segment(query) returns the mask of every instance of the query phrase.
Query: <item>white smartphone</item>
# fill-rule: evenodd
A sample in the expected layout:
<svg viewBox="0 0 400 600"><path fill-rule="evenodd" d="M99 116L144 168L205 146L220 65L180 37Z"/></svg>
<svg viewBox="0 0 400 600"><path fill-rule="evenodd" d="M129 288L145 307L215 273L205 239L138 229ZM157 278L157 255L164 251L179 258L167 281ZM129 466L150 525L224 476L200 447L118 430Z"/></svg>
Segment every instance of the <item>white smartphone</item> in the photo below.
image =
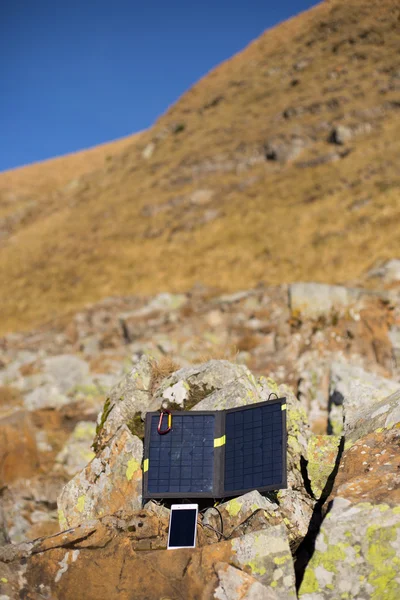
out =
<svg viewBox="0 0 400 600"><path fill-rule="evenodd" d="M167 549L188 548L195 548L196 542L198 508L198 504L177 504L171 506Z"/></svg>

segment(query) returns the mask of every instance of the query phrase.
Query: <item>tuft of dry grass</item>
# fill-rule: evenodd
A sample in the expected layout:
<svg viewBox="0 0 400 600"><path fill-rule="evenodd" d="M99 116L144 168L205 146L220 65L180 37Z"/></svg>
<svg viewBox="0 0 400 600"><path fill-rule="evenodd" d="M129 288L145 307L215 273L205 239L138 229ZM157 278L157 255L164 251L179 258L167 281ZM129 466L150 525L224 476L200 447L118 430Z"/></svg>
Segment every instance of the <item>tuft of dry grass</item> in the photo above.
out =
<svg viewBox="0 0 400 600"><path fill-rule="evenodd" d="M400 132L398 79L400 40L398 33L399 6L397 0L335 0L325 2L263 34L245 50L219 66L185 94L149 130L106 150L110 158L79 153L71 163L67 158L0 175L0 332L27 329L107 296L187 291L199 281L222 292L254 287L261 281L271 284L303 280L344 283L355 280L376 263L399 255L400 189L397 158L400 154ZM297 137L305 143L300 155L281 162L267 159L265 147L274 142L288 144ZM329 142L332 129L340 123L357 132L343 147ZM207 204L195 200L199 190Z"/></svg>
<svg viewBox="0 0 400 600"><path fill-rule="evenodd" d="M166 355L157 360L155 359L151 359L151 375L150 390L150 395L153 395L160 383L164 379L176 371L180 369L179 363L175 361L171 356Z"/></svg>

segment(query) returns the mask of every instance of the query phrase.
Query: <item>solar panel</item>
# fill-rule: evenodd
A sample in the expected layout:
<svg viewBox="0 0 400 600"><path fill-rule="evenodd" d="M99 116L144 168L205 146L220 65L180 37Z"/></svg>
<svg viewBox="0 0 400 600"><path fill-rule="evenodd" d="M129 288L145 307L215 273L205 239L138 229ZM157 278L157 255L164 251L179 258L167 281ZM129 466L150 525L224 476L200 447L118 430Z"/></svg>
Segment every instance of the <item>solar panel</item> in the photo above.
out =
<svg viewBox="0 0 400 600"><path fill-rule="evenodd" d="M150 413L146 414L143 490L144 499L153 498L206 497L219 498L237 495L253 489L262 491L286 488L286 400L282 398L225 411L172 411L172 428L164 435L160 435L158 429L160 413Z"/></svg>
<svg viewBox="0 0 400 600"><path fill-rule="evenodd" d="M225 428L226 433L224 490L228 495L250 489L259 489L283 483L282 473L284 448L283 443L283 417L282 404L275 402L270 402L255 408L244 408L227 412Z"/></svg>
<svg viewBox="0 0 400 600"><path fill-rule="evenodd" d="M159 419L159 414L151 416L148 486L148 493L197 493L212 492L213 484L214 460L214 438L215 414L199 414L183 412L173 414L173 430L166 435L160 435L157 430Z"/></svg>

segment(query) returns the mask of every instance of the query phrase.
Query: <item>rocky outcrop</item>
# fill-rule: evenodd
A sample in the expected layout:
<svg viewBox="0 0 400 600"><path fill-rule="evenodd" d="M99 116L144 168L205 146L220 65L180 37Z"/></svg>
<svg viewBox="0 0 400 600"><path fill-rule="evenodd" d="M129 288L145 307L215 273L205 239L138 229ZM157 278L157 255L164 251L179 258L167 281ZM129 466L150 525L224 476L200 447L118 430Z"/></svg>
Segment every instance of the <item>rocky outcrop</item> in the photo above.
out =
<svg viewBox="0 0 400 600"><path fill-rule="evenodd" d="M140 508L142 499L141 495L142 477L141 465L143 450L142 441L137 437L132 435L126 425L122 425L106 447L96 455L90 463L65 486L58 501L60 526L64 528L74 526L100 516L113 514L122 509L130 511Z"/></svg>
<svg viewBox="0 0 400 600"><path fill-rule="evenodd" d="M341 388L343 393L344 423L344 450L331 494L332 507L328 504L328 513L316 538L315 551L305 571L299 595L307 600L366 597L371 598L397 598L400 592L399 561L400 500L399 457L400 427L399 390L381 400L382 395L391 387L391 382L377 378L375 389L370 377L357 393L358 387Z"/></svg>
<svg viewBox="0 0 400 600"><path fill-rule="evenodd" d="M385 504L372 504L368 502L361 502L354 505L348 500L338 498L334 501L332 509L324 522L316 542L315 552L306 571L299 593L301 600L328 600L360 598L389 598L394 600L400 596L399 566L400 544L399 540L400 520L399 506L393 508Z"/></svg>
<svg viewBox="0 0 400 600"><path fill-rule="evenodd" d="M173 551L173 561L171 551L165 550L168 521L150 509L131 514L128 519L121 516L110 517L73 528L68 531L46 539L0 550L0 564L14 565L14 573L0 589L6 593L17 584L18 574L15 566L21 560L26 566L19 571L24 573L22 593L28 598L37 600L45 592L49 597L72 598L78 597L85 581L85 596L88 600L101 597L158 599L162 597L197 598L247 598L246 593L259 594L253 598L287 599L296 597L293 566L284 526L277 525L233 539L213 544L201 544L194 550L185 549ZM150 551L158 548L157 552Z"/></svg>

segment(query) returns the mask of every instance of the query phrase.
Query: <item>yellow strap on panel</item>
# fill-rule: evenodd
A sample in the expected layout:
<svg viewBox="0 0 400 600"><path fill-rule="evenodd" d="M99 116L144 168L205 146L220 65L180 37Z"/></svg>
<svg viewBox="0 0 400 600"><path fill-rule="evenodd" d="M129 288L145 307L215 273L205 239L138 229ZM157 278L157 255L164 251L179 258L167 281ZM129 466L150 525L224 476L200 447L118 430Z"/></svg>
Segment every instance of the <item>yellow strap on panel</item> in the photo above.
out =
<svg viewBox="0 0 400 600"><path fill-rule="evenodd" d="M220 447L224 445L226 441L226 437L225 435L219 438L215 438L214 441L214 447Z"/></svg>
<svg viewBox="0 0 400 600"><path fill-rule="evenodd" d="M143 471L144 473L148 471L149 465L149 459L145 459L143 465Z"/></svg>
<svg viewBox="0 0 400 600"><path fill-rule="evenodd" d="M282 411L286 411L287 406L288 405L284 404L282 406L281 404L281 409Z"/></svg>

